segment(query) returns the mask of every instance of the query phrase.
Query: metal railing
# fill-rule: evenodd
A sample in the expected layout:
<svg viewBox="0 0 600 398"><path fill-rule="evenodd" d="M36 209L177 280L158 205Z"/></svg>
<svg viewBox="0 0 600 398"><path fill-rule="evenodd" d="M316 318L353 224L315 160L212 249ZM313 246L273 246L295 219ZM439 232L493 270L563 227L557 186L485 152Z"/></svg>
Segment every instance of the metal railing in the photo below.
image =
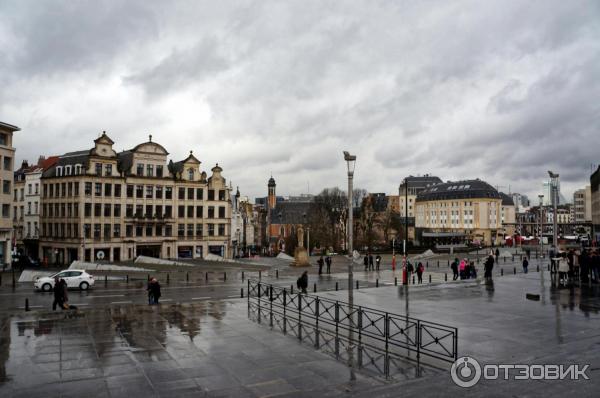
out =
<svg viewBox="0 0 600 398"><path fill-rule="evenodd" d="M255 314L257 322L268 321L270 327L278 326L284 334L294 334L301 342L307 339L317 348L325 348L338 358L343 357L345 350L356 345L357 353L357 365L360 369L366 364L375 366L378 359L383 363L378 370L387 377L390 376L390 364L400 359L415 359L420 362L423 356L446 362L454 362L457 358L458 330L454 327L356 305L350 308L348 303L307 294L289 291L283 288L249 279L247 283L248 313L250 318ZM349 341L348 335L354 334L353 341Z"/></svg>

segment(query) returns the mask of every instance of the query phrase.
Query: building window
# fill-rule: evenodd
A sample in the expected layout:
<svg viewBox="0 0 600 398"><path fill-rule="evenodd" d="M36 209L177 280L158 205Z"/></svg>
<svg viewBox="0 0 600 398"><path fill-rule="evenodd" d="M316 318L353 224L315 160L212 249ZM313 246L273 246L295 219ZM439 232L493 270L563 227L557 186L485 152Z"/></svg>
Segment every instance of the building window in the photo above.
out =
<svg viewBox="0 0 600 398"><path fill-rule="evenodd" d="M8 138L7 134L1 133L0 134L0 145L8 145Z"/></svg>
<svg viewBox="0 0 600 398"><path fill-rule="evenodd" d="M92 183L90 182L85 182L84 191L85 195L87 196L91 196L92 192ZM52 185L50 185L50 194L52 197Z"/></svg>
<svg viewBox="0 0 600 398"><path fill-rule="evenodd" d="M74 183L70 182L68 184L67 182L67 187L68 193L66 194L70 197L73 196L73 184Z"/></svg>
<svg viewBox="0 0 600 398"><path fill-rule="evenodd" d="M5 218L10 218L10 205L8 204L3 204L2 207L2 217Z"/></svg>
<svg viewBox="0 0 600 398"><path fill-rule="evenodd" d="M226 199L226 191L224 190L219 190L219 199L217 200L221 201L225 201Z"/></svg>
<svg viewBox="0 0 600 398"><path fill-rule="evenodd" d="M173 194L172 196L173 188L171 186L167 186L165 189L165 199L172 199Z"/></svg>
<svg viewBox="0 0 600 398"><path fill-rule="evenodd" d="M146 198L152 199L153 197L153 187L152 185L148 185L147 187L146 185Z"/></svg>
<svg viewBox="0 0 600 398"><path fill-rule="evenodd" d="M208 218L214 218L214 206L209 206L208 209Z"/></svg>
<svg viewBox="0 0 600 398"><path fill-rule="evenodd" d="M133 205L131 204L127 204L126 207L126 217L133 217Z"/></svg>
<svg viewBox="0 0 600 398"><path fill-rule="evenodd" d="M75 182L73 183L74 191L74 196L79 196L79 182Z"/></svg>
<svg viewBox="0 0 600 398"><path fill-rule="evenodd" d="M65 176L70 176L71 174L72 167L71 165L67 165L66 167L65 165Z"/></svg>
<svg viewBox="0 0 600 398"><path fill-rule="evenodd" d="M162 236L162 225L156 225L155 230L155 236L159 236L158 237Z"/></svg>
<svg viewBox="0 0 600 398"><path fill-rule="evenodd" d="M196 206L196 217L198 218L202 218L203 216L203 206Z"/></svg>
<svg viewBox="0 0 600 398"><path fill-rule="evenodd" d="M170 225L166 225L165 228L165 236L167 237L171 237L172 235L172 226Z"/></svg>
<svg viewBox="0 0 600 398"><path fill-rule="evenodd" d="M62 166L57 166L56 169L56 176L58 177L62 176L63 168Z"/></svg>
<svg viewBox="0 0 600 398"><path fill-rule="evenodd" d="M152 164L148 164L146 168L146 175L150 177L153 177L154 175L154 166Z"/></svg>
<svg viewBox="0 0 600 398"><path fill-rule="evenodd" d="M39 184L37 183L35 183L35 195L38 195L39 193Z"/></svg>
<svg viewBox="0 0 600 398"><path fill-rule="evenodd" d="M211 201L214 200L214 190L210 189L208 191L208 196L207 200Z"/></svg>
<svg viewBox="0 0 600 398"><path fill-rule="evenodd" d="M78 203L74 203L73 206L74 213L74 217L79 217L79 213L78 209L79 209Z"/></svg>
<svg viewBox="0 0 600 398"><path fill-rule="evenodd" d="M32 184L28 184L28 195L31 195L32 193Z"/></svg>
<svg viewBox="0 0 600 398"><path fill-rule="evenodd" d="M144 185L136 185L136 198L143 198Z"/></svg>
<svg viewBox="0 0 600 398"><path fill-rule="evenodd" d="M185 224L178 224L178 236L180 237L184 237L185 231Z"/></svg>
<svg viewBox="0 0 600 398"><path fill-rule="evenodd" d="M224 224L218 224L218 235L221 236L225 236L225 229L226 225Z"/></svg>
<svg viewBox="0 0 600 398"><path fill-rule="evenodd" d="M180 218L184 218L185 216L185 206L181 205L179 205L178 208L178 217Z"/></svg>
<svg viewBox="0 0 600 398"><path fill-rule="evenodd" d="M197 224L196 227L196 236L198 237L202 237L203 235L203 225L201 224Z"/></svg>
<svg viewBox="0 0 600 398"><path fill-rule="evenodd" d="M153 215L153 205L146 205L146 211L145 215L147 218L151 218Z"/></svg>
<svg viewBox="0 0 600 398"><path fill-rule="evenodd" d="M121 184L115 184L114 187L114 196L117 197L121 197Z"/></svg>
<svg viewBox="0 0 600 398"><path fill-rule="evenodd" d="M75 167L75 174L77 175L81 174L81 166L80 164L76 164Z"/></svg>
<svg viewBox="0 0 600 398"><path fill-rule="evenodd" d="M112 176L112 164L106 164L105 167L105 175L108 176Z"/></svg>
<svg viewBox="0 0 600 398"><path fill-rule="evenodd" d="M100 238L101 236L101 224L97 223L95 224L94 225L94 238Z"/></svg>
<svg viewBox="0 0 600 398"><path fill-rule="evenodd" d="M121 224L114 224L113 229L113 237L118 238L121 236L120 225Z"/></svg>
<svg viewBox="0 0 600 398"><path fill-rule="evenodd" d="M189 218L193 218L194 216L194 206L187 206L187 217Z"/></svg>
<svg viewBox="0 0 600 398"><path fill-rule="evenodd" d="M101 176L102 174L102 164L100 163L96 163L95 166L95 173L97 176Z"/></svg>
<svg viewBox="0 0 600 398"><path fill-rule="evenodd" d="M104 195L108 197L112 196L112 184L108 183L106 183L104 187Z"/></svg>
<svg viewBox="0 0 600 398"><path fill-rule="evenodd" d="M111 204L104 204L104 217L110 217L111 215Z"/></svg>
<svg viewBox="0 0 600 398"><path fill-rule="evenodd" d="M133 226L131 225L126 225L126 237L132 237L133 233Z"/></svg>
<svg viewBox="0 0 600 398"><path fill-rule="evenodd" d="M163 210L162 205L156 205L155 208L155 213L156 217L162 217L163 213Z"/></svg>
<svg viewBox="0 0 600 398"><path fill-rule="evenodd" d="M187 193L187 199L190 200L194 200L194 188L188 188Z"/></svg>
<svg viewBox="0 0 600 398"><path fill-rule="evenodd" d="M94 205L94 217L101 217L102 208L102 204L98 203L97 203L95 204Z"/></svg>
<svg viewBox="0 0 600 398"><path fill-rule="evenodd" d="M86 238L90 238L91 236L91 224L84 224L84 237Z"/></svg>
<svg viewBox="0 0 600 398"><path fill-rule="evenodd" d="M194 224L187 224L187 236L189 237L193 237L194 233Z"/></svg>
<svg viewBox="0 0 600 398"><path fill-rule="evenodd" d="M111 235L111 224L104 224L104 238L109 239L110 239Z"/></svg>
<svg viewBox="0 0 600 398"><path fill-rule="evenodd" d="M126 194L128 198L133 198L134 194L134 186L129 184L128 183L126 190Z"/></svg>
<svg viewBox="0 0 600 398"><path fill-rule="evenodd" d="M92 209L92 204L90 203L85 203L84 206L84 217L91 217ZM51 209L52 209L51 205L50 208Z"/></svg>
<svg viewBox="0 0 600 398"><path fill-rule="evenodd" d="M163 166L161 165L157 165L156 168L156 177L163 177Z"/></svg>
<svg viewBox="0 0 600 398"><path fill-rule="evenodd" d="M225 207L219 207L219 218L225 218Z"/></svg>
<svg viewBox="0 0 600 398"><path fill-rule="evenodd" d="M172 218L172 206L168 205L166 205L165 208L165 212L164 214L165 218Z"/></svg>
<svg viewBox="0 0 600 398"><path fill-rule="evenodd" d="M140 204L135 206L135 216L139 218L142 217L143 217L143 205Z"/></svg>
<svg viewBox="0 0 600 398"><path fill-rule="evenodd" d="M116 219L117 218L121 216L121 205L119 204L114 204L113 215Z"/></svg>
<svg viewBox="0 0 600 398"><path fill-rule="evenodd" d="M136 228L136 237L142 237L143 235L143 226L139 225L137 225Z"/></svg>
<svg viewBox="0 0 600 398"><path fill-rule="evenodd" d="M95 183L95 196L102 196L102 183Z"/></svg>
<svg viewBox="0 0 600 398"><path fill-rule="evenodd" d="M146 236L148 237L152 237L153 235L153 229L152 225L147 225L146 228Z"/></svg>
<svg viewBox="0 0 600 398"><path fill-rule="evenodd" d="M208 236L214 236L214 224L208 224Z"/></svg>
<svg viewBox="0 0 600 398"><path fill-rule="evenodd" d="M159 185L160 186L156 186L155 191L155 195L156 199L162 199L163 195L162 193L163 191L163 187Z"/></svg>
<svg viewBox="0 0 600 398"><path fill-rule="evenodd" d="M11 191L11 181L8 181L4 180L3 183L3 193L6 194L10 195Z"/></svg>
<svg viewBox="0 0 600 398"><path fill-rule="evenodd" d="M4 170L11 171L12 169L12 157L5 156L3 160L3 164Z"/></svg>
<svg viewBox="0 0 600 398"><path fill-rule="evenodd" d="M137 176L143 176L144 170L144 165L142 164L138 164L137 167Z"/></svg>
<svg viewBox="0 0 600 398"><path fill-rule="evenodd" d="M184 187L180 187L178 190L178 199L180 200L184 200L185 198L185 189Z"/></svg>
<svg viewBox="0 0 600 398"><path fill-rule="evenodd" d="M201 188L197 188L196 191L196 199L199 200L203 200L203 189Z"/></svg>

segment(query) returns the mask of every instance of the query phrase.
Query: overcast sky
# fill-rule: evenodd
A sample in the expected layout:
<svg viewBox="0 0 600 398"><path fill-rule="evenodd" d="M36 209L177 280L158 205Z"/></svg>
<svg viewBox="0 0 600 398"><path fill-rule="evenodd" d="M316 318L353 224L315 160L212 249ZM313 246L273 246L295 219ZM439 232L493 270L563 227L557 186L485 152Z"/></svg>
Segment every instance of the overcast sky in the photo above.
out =
<svg viewBox="0 0 600 398"><path fill-rule="evenodd" d="M496 1L280 1L45 1L3 0L0 7L0 120L21 127L14 140L18 161L89 148L100 132L106 130L120 152L148 139L149 133L179 161L192 149L208 173L217 161L224 169L224 176L248 196L266 196L266 183L272 172L280 195L295 195L332 186L347 186L342 149L357 154L355 185L373 192L396 193L403 176L430 173L447 180L481 178L495 186L537 196L549 169L559 173L564 196L589 182L591 164L600 164L600 2L552 0Z"/></svg>

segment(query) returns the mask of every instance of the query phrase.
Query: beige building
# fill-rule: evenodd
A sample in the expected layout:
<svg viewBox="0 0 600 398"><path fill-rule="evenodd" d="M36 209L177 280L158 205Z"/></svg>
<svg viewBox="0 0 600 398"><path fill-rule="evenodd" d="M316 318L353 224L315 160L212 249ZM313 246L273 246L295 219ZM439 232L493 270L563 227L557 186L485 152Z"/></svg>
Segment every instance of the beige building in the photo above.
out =
<svg viewBox="0 0 600 398"><path fill-rule="evenodd" d="M575 223L592 223L592 203L591 186L589 185L584 188L578 190L574 192L573 209L573 217Z"/></svg>
<svg viewBox="0 0 600 398"><path fill-rule="evenodd" d="M590 177L591 197L591 207L593 230L593 239L600 242L600 165L593 173L592 173Z"/></svg>
<svg viewBox="0 0 600 398"><path fill-rule="evenodd" d="M517 232L516 223L516 219L517 207L514 201L514 195L510 196L500 192L501 198L502 199L501 206L501 212L502 234L498 234L498 238L502 239L506 236L513 236ZM523 233L520 230L519 233Z"/></svg>
<svg viewBox="0 0 600 398"><path fill-rule="evenodd" d="M68 263L76 259L117 261L130 260L140 255L164 258L200 258L209 253L231 257L231 211L230 190L217 163L210 177L200 168L200 162L192 153L183 161L167 163L168 152L163 146L150 140L132 149L118 153L113 148L114 143L104 132L94 143L93 149L67 153L59 157L56 164L44 172L42 179L42 203L40 257L49 263Z"/></svg>
<svg viewBox="0 0 600 398"><path fill-rule="evenodd" d="M488 246L503 236L502 218L502 199L498 191L485 182L477 179L437 184L429 187L418 194L416 200L416 219L417 239L419 244L436 246L457 245L480 241Z"/></svg>
<svg viewBox="0 0 600 398"><path fill-rule="evenodd" d="M0 221L0 261L4 264L11 264L11 259L13 232L13 225L11 215L11 211L13 195L13 189L15 149L13 146L13 133L21 130L17 127L6 123L0 122L0 178L2 186L0 193L1 214Z"/></svg>

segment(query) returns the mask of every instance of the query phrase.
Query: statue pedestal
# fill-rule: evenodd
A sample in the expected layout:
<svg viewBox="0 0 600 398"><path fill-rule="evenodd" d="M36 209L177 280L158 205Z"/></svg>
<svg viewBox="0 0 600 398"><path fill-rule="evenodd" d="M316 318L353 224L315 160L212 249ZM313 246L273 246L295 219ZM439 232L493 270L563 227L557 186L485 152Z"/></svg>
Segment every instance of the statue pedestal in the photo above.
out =
<svg viewBox="0 0 600 398"><path fill-rule="evenodd" d="M295 260L291 265L298 267L301 267L310 266L307 250L303 247L298 247L295 249L294 256Z"/></svg>

